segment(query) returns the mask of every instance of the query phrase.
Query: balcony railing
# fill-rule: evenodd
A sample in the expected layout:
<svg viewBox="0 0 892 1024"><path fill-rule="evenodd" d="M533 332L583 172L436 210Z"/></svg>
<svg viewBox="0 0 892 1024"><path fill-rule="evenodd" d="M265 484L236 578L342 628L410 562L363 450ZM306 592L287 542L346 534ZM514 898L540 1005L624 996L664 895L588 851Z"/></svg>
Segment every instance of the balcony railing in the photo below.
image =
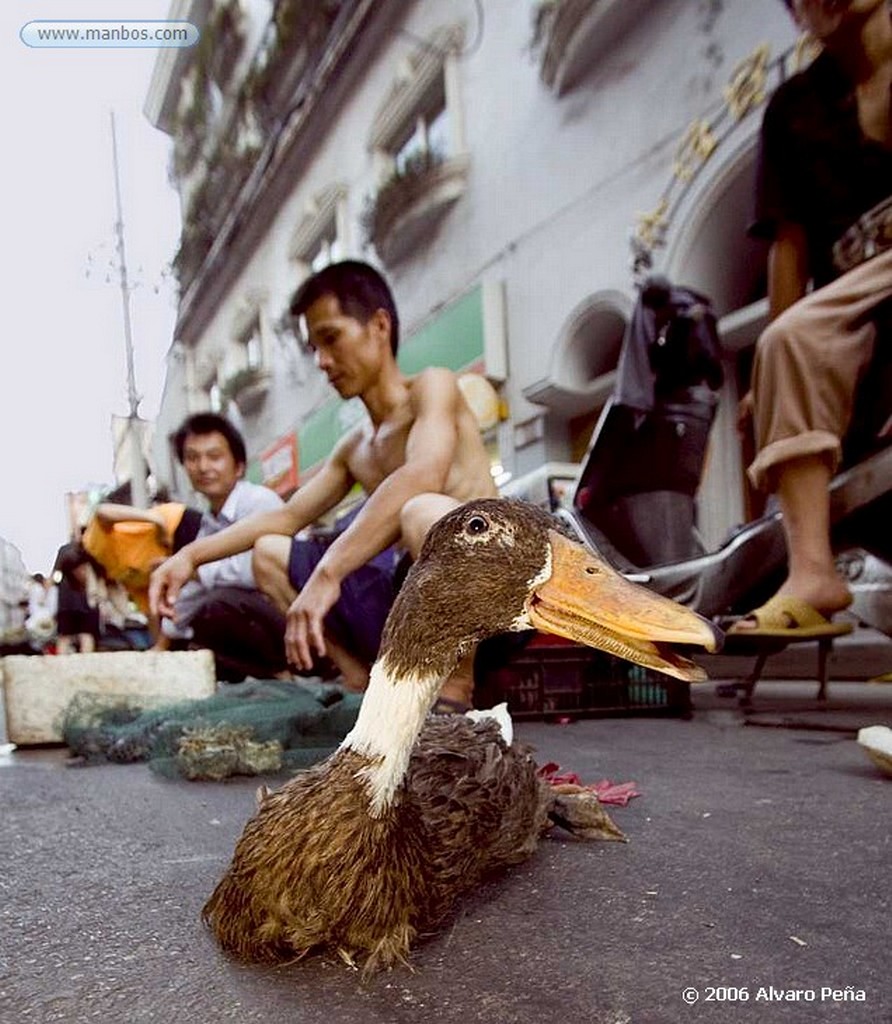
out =
<svg viewBox="0 0 892 1024"><path fill-rule="evenodd" d="M464 192L468 169L467 156L445 158L426 150L410 159L402 169L394 173L368 202L363 217L363 224L368 240L373 243L382 261L390 264L398 262L429 237L432 229Z"/></svg>
<svg viewBox="0 0 892 1024"><path fill-rule="evenodd" d="M539 0L534 10L534 31L532 45L534 52L539 55L541 80L559 95L571 88L587 70L594 66L596 59L611 48L619 37L629 30L636 21L646 18L653 0Z"/></svg>
<svg viewBox="0 0 892 1024"><path fill-rule="evenodd" d="M272 125L287 110L296 94L300 83L310 74L324 53L326 41L346 0L276 0L267 44L249 71L244 83L245 94L257 107L264 122Z"/></svg>
<svg viewBox="0 0 892 1024"><path fill-rule="evenodd" d="M271 377L268 372L259 367L246 367L232 374L221 386L221 393L225 398L234 401L242 415L249 415L257 411L266 399L270 387Z"/></svg>

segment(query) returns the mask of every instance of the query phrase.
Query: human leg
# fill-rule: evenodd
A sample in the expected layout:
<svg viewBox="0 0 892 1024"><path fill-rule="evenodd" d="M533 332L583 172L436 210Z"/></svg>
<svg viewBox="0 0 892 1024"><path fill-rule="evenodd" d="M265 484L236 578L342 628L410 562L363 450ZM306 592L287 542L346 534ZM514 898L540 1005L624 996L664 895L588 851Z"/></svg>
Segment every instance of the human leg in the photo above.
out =
<svg viewBox="0 0 892 1024"><path fill-rule="evenodd" d="M250 676L258 678L280 678L287 668L284 645L284 618L269 599L258 590L230 586L216 588L206 593L190 621L194 644L211 650L214 654L218 679L235 682Z"/></svg>
<svg viewBox="0 0 892 1024"><path fill-rule="evenodd" d="M415 560L418 556L426 536L433 523L460 505L455 499L438 493L425 493L412 498L404 507L401 514L401 533L404 545ZM437 706L444 711L457 711L473 707L474 685L474 650L461 660L453 672L440 688Z"/></svg>
<svg viewBox="0 0 892 1024"><path fill-rule="evenodd" d="M819 457L808 456L788 462L779 477L777 492L783 515L783 522L788 554L788 575L779 592L805 601L825 615L844 609L851 603L852 597L847 585L837 572L830 542L830 509L829 488L831 473L828 463Z"/></svg>
<svg viewBox="0 0 892 1024"><path fill-rule="evenodd" d="M400 519L401 536L403 544L409 552L413 560L417 559L428 531L435 522L454 509L459 506L459 502L448 496L437 493L422 493L409 500L402 509Z"/></svg>
<svg viewBox="0 0 892 1024"><path fill-rule="evenodd" d="M292 538L278 535L267 535L261 537L256 541L252 550L252 569L257 587L268 596L279 610L284 614L297 595L289 580L288 569Z"/></svg>
<svg viewBox="0 0 892 1024"><path fill-rule="evenodd" d="M788 575L777 596L802 601L826 616L847 607L852 600L848 587L836 571L830 540L830 509L829 484L840 460L841 441L850 423L857 384L872 355L876 332L870 316L874 308L892 293L892 252L864 264L790 307L770 325L759 339L753 373L754 423L758 453L749 471L755 485L777 494L781 508L788 556ZM735 633L760 628L754 617L747 617L735 627Z"/></svg>
<svg viewBox="0 0 892 1024"><path fill-rule="evenodd" d="M58 634L56 641L56 652L60 655L68 655L74 653L76 649L76 637L66 634Z"/></svg>
<svg viewBox="0 0 892 1024"><path fill-rule="evenodd" d="M364 616L380 620L379 624L355 623L362 640L357 651L352 650L327 625L325 631L326 653L340 673L344 687L355 692L363 692L367 686L373 653L371 647L377 651L377 642L386 612L379 609L380 600L370 599L365 607L363 583L368 587L371 571L361 570L347 578L342 585L343 596L333 612L335 620L345 619L349 630L349 619ZM273 536L261 537L254 547L252 565L257 583L285 615L326 549L324 543ZM341 608L352 596L352 609Z"/></svg>

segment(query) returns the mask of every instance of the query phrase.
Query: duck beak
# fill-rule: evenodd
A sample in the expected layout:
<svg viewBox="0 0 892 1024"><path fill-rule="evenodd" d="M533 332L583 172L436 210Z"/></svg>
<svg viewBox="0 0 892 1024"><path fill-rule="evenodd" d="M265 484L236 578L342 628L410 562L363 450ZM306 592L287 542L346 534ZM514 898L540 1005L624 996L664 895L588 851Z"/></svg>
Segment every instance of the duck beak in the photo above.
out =
<svg viewBox="0 0 892 1024"><path fill-rule="evenodd" d="M564 637L686 681L706 680L705 670L663 644L697 645L712 653L719 649L723 638L721 632L709 622L689 609L627 580L597 555L554 531L549 530L552 570L548 579L534 587L527 605L527 613L534 628Z"/></svg>

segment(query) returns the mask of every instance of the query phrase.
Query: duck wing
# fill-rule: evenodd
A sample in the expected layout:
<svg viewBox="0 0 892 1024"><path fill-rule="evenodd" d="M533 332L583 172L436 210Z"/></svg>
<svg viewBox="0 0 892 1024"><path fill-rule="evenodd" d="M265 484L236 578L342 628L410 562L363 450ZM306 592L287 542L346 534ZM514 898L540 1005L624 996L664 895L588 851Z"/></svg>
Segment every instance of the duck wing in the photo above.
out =
<svg viewBox="0 0 892 1024"><path fill-rule="evenodd" d="M540 836L550 825L547 812L552 799L539 778L530 749L520 744L506 745L495 720L474 721L459 715L429 716L412 753L400 810L404 825L421 833L430 886L430 924L449 910L454 899L493 872L526 859L534 852Z"/></svg>

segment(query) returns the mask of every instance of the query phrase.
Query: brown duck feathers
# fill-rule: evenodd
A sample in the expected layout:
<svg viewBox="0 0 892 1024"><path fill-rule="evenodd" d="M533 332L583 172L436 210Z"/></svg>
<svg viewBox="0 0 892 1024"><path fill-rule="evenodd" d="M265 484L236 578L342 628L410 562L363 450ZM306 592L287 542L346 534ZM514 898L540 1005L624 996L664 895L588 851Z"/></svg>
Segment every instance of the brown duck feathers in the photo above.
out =
<svg viewBox="0 0 892 1024"><path fill-rule="evenodd" d="M416 933L441 921L459 897L489 873L530 857L542 832L554 821L587 838L623 838L591 794L553 790L539 778L531 753L520 744L506 744L495 721L474 722L462 716L427 716L440 684L469 645L495 633L534 627L576 638L592 646L621 644L624 656L684 678L700 678L698 668L650 641L696 643L715 649L715 631L692 612L627 583L599 559L556 532L554 519L532 506L492 499L472 502L447 515L433 527L393 606L356 726L335 754L264 797L238 842L230 866L203 909L203 917L224 949L250 960L294 960L322 947L339 952L349 963L361 958L369 969L405 960Z"/></svg>
<svg viewBox="0 0 892 1024"><path fill-rule="evenodd" d="M539 836L549 825L548 811L554 800L528 751L519 745L505 746L497 723L445 716L428 719L412 757L404 787L394 804L378 818L355 813L363 784L355 776L366 760L350 751L340 750L330 761L304 772L265 799L238 842L231 866L204 908L203 916L224 948L249 960L293 959L321 946L335 949L349 960L360 956L371 969L405 959L415 934L440 922L461 894L477 885L485 875L531 856ZM290 841L270 844L271 835L288 836Z"/></svg>

